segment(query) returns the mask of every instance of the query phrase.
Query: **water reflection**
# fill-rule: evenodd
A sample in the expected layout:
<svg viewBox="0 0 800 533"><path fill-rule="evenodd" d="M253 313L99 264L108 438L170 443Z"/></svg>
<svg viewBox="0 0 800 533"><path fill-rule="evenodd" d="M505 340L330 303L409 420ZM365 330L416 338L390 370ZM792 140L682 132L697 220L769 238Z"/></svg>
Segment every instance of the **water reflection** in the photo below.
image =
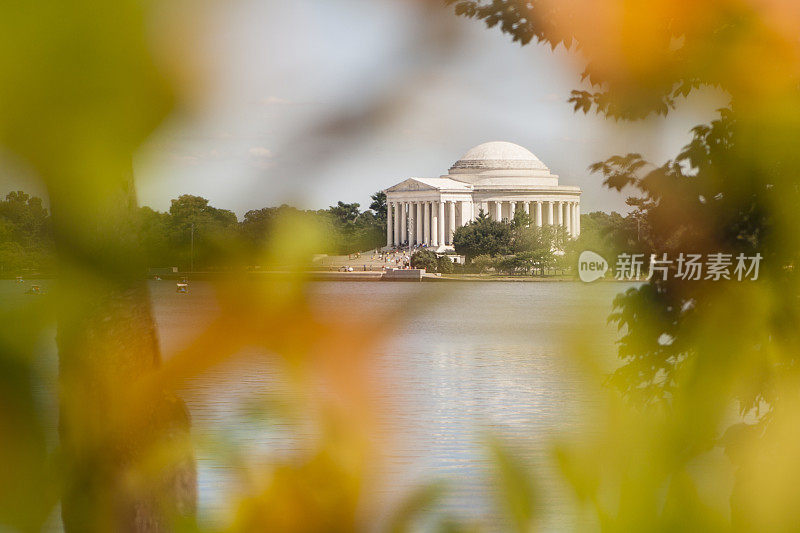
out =
<svg viewBox="0 0 800 533"><path fill-rule="evenodd" d="M536 465L547 529L559 529L572 525L565 494L557 488L554 473L545 466L550 441L556 434L576 428L577 414L587 401L583 379L564 352L564 345L577 331L600 330L595 339L599 353L612 362L616 331L604 325L614 295L626 287L612 283L585 285L577 283L473 283L449 284L314 283L309 286L309 299L321 321L332 314L368 315L395 312L405 314L400 327L378 352L375 379L384 389L388 410L382 421L382 431L395 437L375 478L382 480L374 494L365 495L370 504L389 510L413 487L424 481L445 480L450 488L444 508L456 515L481 522L494 517L488 492L484 436L493 431L512 439L527 460ZM224 462L212 453L199 452L201 506L204 519L214 523L228 503L223 499L232 487L238 454L268 461L298 451L314 425L290 417L268 418L248 408L257 399L279 398L289 391L276 367L263 355L252 351L209 371L188 385L186 391L197 434L215 454L223 442L229 454ZM162 346L167 357L213 319L217 309L212 286L194 283L190 296L176 295L170 284L153 283L151 287Z"/></svg>

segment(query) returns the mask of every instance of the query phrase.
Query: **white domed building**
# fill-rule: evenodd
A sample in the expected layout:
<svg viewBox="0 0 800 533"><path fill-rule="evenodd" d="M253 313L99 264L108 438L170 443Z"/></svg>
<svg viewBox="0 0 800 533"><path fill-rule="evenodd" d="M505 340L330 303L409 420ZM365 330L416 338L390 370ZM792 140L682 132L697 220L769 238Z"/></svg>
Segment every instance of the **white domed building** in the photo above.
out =
<svg viewBox="0 0 800 533"><path fill-rule="evenodd" d="M488 142L472 148L450 168L448 174L437 178L410 178L386 190L388 211L387 230L387 247L392 248L405 245L425 245L441 251L452 248L452 237L457 227L465 225L478 216L481 210L495 220L512 220L518 209L524 210L536 225L563 225L570 237L577 237L580 232L580 187L559 185L559 178L532 153L519 145L507 142Z"/></svg>

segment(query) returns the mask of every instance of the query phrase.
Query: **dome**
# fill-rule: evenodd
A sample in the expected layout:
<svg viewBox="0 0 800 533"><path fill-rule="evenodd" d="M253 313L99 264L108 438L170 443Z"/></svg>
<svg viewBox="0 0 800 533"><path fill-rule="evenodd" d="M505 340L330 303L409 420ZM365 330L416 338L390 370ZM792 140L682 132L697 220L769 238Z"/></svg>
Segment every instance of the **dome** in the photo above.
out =
<svg viewBox="0 0 800 533"><path fill-rule="evenodd" d="M535 155L525 148L516 144L508 142L487 142L474 147L468 151L464 156L451 167L451 171L462 172L492 170L547 170L547 168Z"/></svg>

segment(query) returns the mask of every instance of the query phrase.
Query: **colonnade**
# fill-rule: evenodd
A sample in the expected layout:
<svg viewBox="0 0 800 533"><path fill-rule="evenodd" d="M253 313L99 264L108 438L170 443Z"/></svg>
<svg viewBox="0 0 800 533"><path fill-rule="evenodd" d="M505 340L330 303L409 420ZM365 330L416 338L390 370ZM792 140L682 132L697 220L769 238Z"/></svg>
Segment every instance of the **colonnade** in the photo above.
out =
<svg viewBox="0 0 800 533"><path fill-rule="evenodd" d="M480 209L487 215L498 221L513 219L519 205L537 226L550 225L564 226L569 237L577 237L580 233L580 205L578 201L553 201L545 200L523 201L484 201L476 204L466 201L421 201L387 202L387 245L391 247L400 245L407 242L411 245L423 245L437 247L443 245L452 245L452 237L457 227L464 225L473 219ZM457 203L461 204L458 213L459 220L457 224Z"/></svg>
<svg viewBox="0 0 800 533"><path fill-rule="evenodd" d="M388 202L387 207L387 246L396 246L406 242L412 245L424 245L437 247L441 245L452 245L452 238L457 226L466 224L471 219L464 216L470 208L470 202L442 201L411 201L409 202ZM459 210L462 220L460 224L456 224L456 203L462 204Z"/></svg>

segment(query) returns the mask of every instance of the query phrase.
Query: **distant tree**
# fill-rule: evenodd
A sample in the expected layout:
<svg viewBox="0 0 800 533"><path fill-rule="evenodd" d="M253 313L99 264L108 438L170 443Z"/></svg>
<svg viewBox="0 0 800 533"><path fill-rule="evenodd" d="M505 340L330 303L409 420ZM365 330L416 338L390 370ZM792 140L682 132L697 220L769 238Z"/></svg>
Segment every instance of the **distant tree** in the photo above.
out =
<svg viewBox="0 0 800 533"><path fill-rule="evenodd" d="M52 266L54 253L50 217L40 198L29 195L21 191L15 191L6 195L5 199L0 201L0 250L0 270L7 272L23 269L37 269L48 268Z"/></svg>
<svg viewBox="0 0 800 533"><path fill-rule="evenodd" d="M370 208L375 214L377 218L385 223L387 216L387 201L385 192L379 191L372 195L371 194L372 203L370 204Z"/></svg>
<svg viewBox="0 0 800 533"><path fill-rule="evenodd" d="M207 199L192 195L183 195L171 201L169 222L172 245L183 268L188 268L193 259L195 268L206 267L226 261L230 256L231 250L236 243L234 230L237 224L237 217L232 211L216 208L210 205ZM194 256L190 258L192 237L194 242Z"/></svg>
<svg viewBox="0 0 800 533"><path fill-rule="evenodd" d="M471 261L471 265L477 273L484 273L494 266L495 262L494 258L488 254L485 254L474 257Z"/></svg>
<svg viewBox="0 0 800 533"><path fill-rule="evenodd" d="M11 237L16 242L26 247L30 247L39 244L44 240L49 238L49 216L47 211L43 206L41 198L31 196L22 191L15 191L7 194L4 201L0 201L0 218L14 228Z"/></svg>
<svg viewBox="0 0 800 533"><path fill-rule="evenodd" d="M555 254L550 250L539 249L531 252L532 257L533 269L538 271L539 276L545 276L548 269L552 268L555 264L556 258Z"/></svg>
<svg viewBox="0 0 800 533"><path fill-rule="evenodd" d="M192 223L205 225L216 224L220 226L229 226L235 224L237 220L236 216L232 211L216 208L210 205L207 199L197 196L187 194L171 201L169 212L173 219L173 224L178 226L185 227Z"/></svg>
<svg viewBox="0 0 800 533"><path fill-rule="evenodd" d="M650 229L646 219L638 209L624 216L616 212L608 213L598 211L581 215L581 233L578 238L568 241L564 248L566 255L566 263L570 266L577 264L577 258L582 251L589 250L596 252L612 263L621 252L649 254L650 246L647 239Z"/></svg>
<svg viewBox="0 0 800 533"><path fill-rule="evenodd" d="M512 240L512 228L510 224L491 220L484 214L479 214L477 219L464 226L457 228L453 238L453 244L457 253L464 256L469 260L479 255L503 255L510 252Z"/></svg>
<svg viewBox="0 0 800 533"><path fill-rule="evenodd" d="M497 270L503 273L512 275L516 273L519 268L519 262L515 254L503 257L497 259L496 266Z"/></svg>
<svg viewBox="0 0 800 533"><path fill-rule="evenodd" d="M444 255L438 257L437 262L437 272L445 274L454 272L455 268L454 264L450 258Z"/></svg>
<svg viewBox="0 0 800 533"><path fill-rule="evenodd" d="M331 206L328 210L333 217L342 224L355 223L355 222L361 214L359 210L360 204L358 203L346 203L339 201L336 206Z"/></svg>
<svg viewBox="0 0 800 533"><path fill-rule="evenodd" d="M517 210L514 217L512 221L511 220L512 225L515 229L524 228L531 226L532 220L529 214L522 210Z"/></svg>
<svg viewBox="0 0 800 533"><path fill-rule="evenodd" d="M430 250L420 249L412 254L410 261L412 268L417 268L424 269L429 272L436 272L437 270L438 259L436 254Z"/></svg>
<svg viewBox="0 0 800 533"><path fill-rule="evenodd" d="M145 206L139 208L136 219L137 229L146 263L150 267L157 267L178 266L180 258L171 244L170 240L171 224L171 216L167 213L159 212Z"/></svg>
<svg viewBox="0 0 800 533"><path fill-rule="evenodd" d="M543 226L529 225L527 226L519 226L515 227L513 234L512 250L517 253L526 251L539 250L552 250L556 248L556 240L552 226Z"/></svg>
<svg viewBox="0 0 800 533"><path fill-rule="evenodd" d="M284 204L279 207L268 207L246 212L242 220L239 224L239 231L244 242L255 254L259 253L266 244L276 221L281 217L289 215L296 215L301 212L293 207Z"/></svg>
<svg viewBox="0 0 800 533"><path fill-rule="evenodd" d="M0 273L15 272L19 271L30 266L28 259L29 257L25 250L19 243L10 241L0 242Z"/></svg>
<svg viewBox="0 0 800 533"><path fill-rule="evenodd" d="M530 274L532 269L537 266L537 262L541 260L539 253L531 251L525 251L504 258L498 261L498 268L502 271L512 275L517 274Z"/></svg>

